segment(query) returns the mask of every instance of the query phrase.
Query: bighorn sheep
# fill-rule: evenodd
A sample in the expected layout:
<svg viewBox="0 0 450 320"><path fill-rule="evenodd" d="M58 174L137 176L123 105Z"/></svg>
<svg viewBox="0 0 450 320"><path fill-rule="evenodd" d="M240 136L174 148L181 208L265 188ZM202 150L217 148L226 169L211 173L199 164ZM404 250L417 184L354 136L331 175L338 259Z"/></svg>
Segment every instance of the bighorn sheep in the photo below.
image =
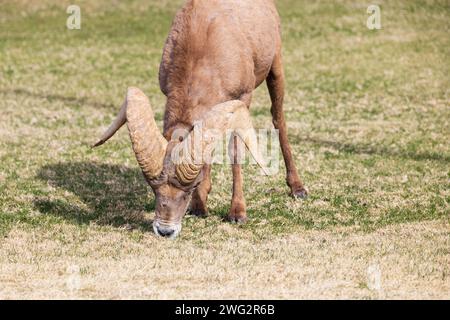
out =
<svg viewBox="0 0 450 320"><path fill-rule="evenodd" d="M251 127L249 109L254 89L266 80L272 103L271 111L275 128L279 130L280 143L287 170L287 183L291 190L291 195L297 198L306 198L307 192L298 176L288 139L283 109L284 87L284 75L281 54L281 42L279 17L273 0L188 0L176 16L164 48L159 74L160 88L167 98L164 120L164 130L162 135L156 125L148 98L138 89L130 88L118 117L96 145L101 145L111 138L120 127L127 123L134 151L145 178L152 188L156 197L156 214L153 231L160 236L176 237L181 229L181 221L189 206L192 214L204 217L207 213L207 200L211 187L211 168L209 164L173 163L170 156L173 148L182 143L188 143L189 139L174 139L173 134L177 129L185 129L192 132L196 123L201 120L207 128L224 130L238 126ZM246 205L242 188L243 181L240 164L232 164L233 182L233 193L228 219L234 222L246 222Z"/></svg>

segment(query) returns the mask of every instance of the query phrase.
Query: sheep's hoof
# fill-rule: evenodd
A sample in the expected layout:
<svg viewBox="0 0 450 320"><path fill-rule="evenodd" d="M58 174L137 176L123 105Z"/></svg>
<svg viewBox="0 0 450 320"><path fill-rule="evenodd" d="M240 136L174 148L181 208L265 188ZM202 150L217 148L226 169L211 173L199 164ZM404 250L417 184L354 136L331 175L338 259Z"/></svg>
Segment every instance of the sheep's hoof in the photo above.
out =
<svg viewBox="0 0 450 320"><path fill-rule="evenodd" d="M226 221L227 221L233 224L245 224L248 220L247 216L243 216L241 215L237 216L230 214L226 217Z"/></svg>
<svg viewBox="0 0 450 320"><path fill-rule="evenodd" d="M234 224L243 224L248 221L246 211L246 207L245 202L241 201L237 201L233 200L232 203L229 213L225 220Z"/></svg>
<svg viewBox="0 0 450 320"><path fill-rule="evenodd" d="M225 220L233 224L243 224L247 222L248 220L247 216L245 211L234 210L232 209L228 215Z"/></svg>
<svg viewBox="0 0 450 320"><path fill-rule="evenodd" d="M305 200L308 198L308 191L304 188L299 188L299 189L292 192L292 194L291 194L294 199L298 199Z"/></svg>

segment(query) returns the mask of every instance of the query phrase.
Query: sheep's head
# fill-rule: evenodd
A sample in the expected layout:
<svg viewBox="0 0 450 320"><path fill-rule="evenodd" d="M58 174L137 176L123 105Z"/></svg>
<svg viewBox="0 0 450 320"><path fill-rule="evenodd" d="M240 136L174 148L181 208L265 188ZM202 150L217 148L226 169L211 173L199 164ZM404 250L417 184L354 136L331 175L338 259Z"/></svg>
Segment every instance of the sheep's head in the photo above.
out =
<svg viewBox="0 0 450 320"><path fill-rule="evenodd" d="M161 236L175 238L181 230L181 221L187 210L192 194L201 181L204 164L211 160L214 146L221 133L230 130L242 138L257 162L261 164L257 151L249 141L254 141L254 137L249 140L248 133L254 133L247 107L240 101L230 101L216 106L206 113L199 123L202 129L203 134L196 138L196 126L190 130L174 130L169 142L165 139L157 127L149 100L142 91L136 88L128 88L127 97L117 118L95 146L100 146L108 140L126 123L128 127L133 149L140 167L156 198L156 213L153 225L155 233Z"/></svg>

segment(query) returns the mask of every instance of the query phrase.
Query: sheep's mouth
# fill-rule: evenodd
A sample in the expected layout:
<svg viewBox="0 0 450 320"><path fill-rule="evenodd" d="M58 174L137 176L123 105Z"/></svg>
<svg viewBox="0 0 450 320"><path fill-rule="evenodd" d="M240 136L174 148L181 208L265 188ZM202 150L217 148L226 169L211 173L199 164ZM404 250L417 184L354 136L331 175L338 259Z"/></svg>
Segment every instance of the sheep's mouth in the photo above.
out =
<svg viewBox="0 0 450 320"><path fill-rule="evenodd" d="M165 224L161 223L157 220L156 219L153 223L153 230L156 235L160 237L164 237L166 238L173 239L177 238L182 228L181 223L173 224Z"/></svg>

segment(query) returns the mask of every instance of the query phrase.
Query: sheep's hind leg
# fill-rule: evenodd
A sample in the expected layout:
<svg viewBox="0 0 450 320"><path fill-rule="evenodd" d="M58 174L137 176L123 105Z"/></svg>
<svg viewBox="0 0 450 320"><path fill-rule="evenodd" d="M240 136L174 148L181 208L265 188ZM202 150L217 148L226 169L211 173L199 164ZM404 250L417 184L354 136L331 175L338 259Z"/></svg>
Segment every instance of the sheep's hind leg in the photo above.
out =
<svg viewBox="0 0 450 320"><path fill-rule="evenodd" d="M272 113L274 127L279 130L279 135L280 143L286 167L287 173L286 181L291 190L291 195L296 198L306 199L308 193L298 175L288 138L285 118L283 109L284 91L284 73L280 53L274 60L271 70L266 80L272 103L271 113Z"/></svg>

